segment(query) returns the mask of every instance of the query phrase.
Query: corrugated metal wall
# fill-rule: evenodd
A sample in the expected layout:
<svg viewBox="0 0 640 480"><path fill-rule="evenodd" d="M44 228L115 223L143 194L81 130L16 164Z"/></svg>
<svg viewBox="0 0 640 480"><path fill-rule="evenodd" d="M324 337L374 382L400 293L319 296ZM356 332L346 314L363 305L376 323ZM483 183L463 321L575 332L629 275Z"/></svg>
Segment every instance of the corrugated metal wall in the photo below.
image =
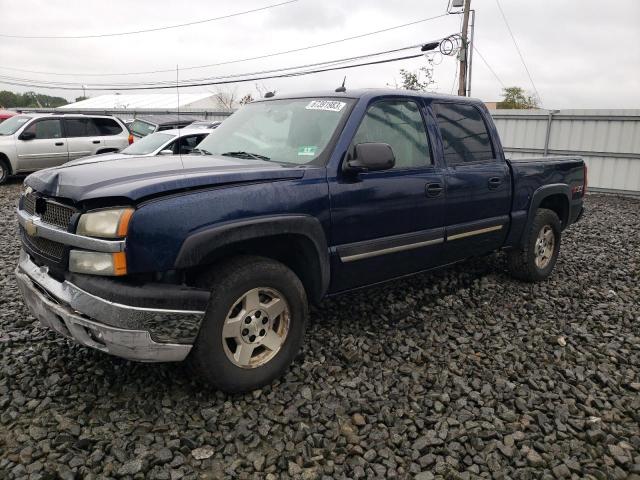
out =
<svg viewBox="0 0 640 480"><path fill-rule="evenodd" d="M589 186L595 190L640 194L640 110L557 110L550 112L542 110L491 110L492 115L500 135L507 157L515 158L545 155L581 155L589 167Z"/></svg>

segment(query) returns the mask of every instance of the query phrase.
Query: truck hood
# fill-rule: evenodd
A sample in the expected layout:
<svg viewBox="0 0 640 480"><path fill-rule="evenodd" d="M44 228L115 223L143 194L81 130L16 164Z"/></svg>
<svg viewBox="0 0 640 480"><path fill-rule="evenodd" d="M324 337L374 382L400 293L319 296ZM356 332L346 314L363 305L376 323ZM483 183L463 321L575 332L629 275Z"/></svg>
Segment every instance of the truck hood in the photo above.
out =
<svg viewBox="0 0 640 480"><path fill-rule="evenodd" d="M176 156L132 157L107 159L102 157L39 171L27 177L25 184L37 191L49 196L67 198L75 202L108 197L126 198L133 202L159 194L189 189L238 183L302 178L305 169L266 161L209 155L185 155Z"/></svg>

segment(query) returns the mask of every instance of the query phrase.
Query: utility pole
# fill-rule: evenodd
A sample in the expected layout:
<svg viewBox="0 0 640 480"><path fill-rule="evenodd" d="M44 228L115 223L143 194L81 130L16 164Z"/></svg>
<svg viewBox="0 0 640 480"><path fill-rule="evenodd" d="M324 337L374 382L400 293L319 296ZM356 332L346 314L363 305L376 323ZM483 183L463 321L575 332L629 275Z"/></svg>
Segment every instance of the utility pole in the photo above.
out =
<svg viewBox="0 0 640 480"><path fill-rule="evenodd" d="M461 35L462 45L459 54L459 60L460 64L459 67L458 96L466 96L466 85L468 58L468 48L467 33L469 21L470 4L472 0L465 0L463 15L463 23Z"/></svg>
<svg viewBox="0 0 640 480"><path fill-rule="evenodd" d="M474 42L475 20L475 10L471 9L471 24L470 26L471 34L468 52L469 59L468 64L468 69L466 83L467 81L467 96L471 97L472 74L473 66L473 58Z"/></svg>

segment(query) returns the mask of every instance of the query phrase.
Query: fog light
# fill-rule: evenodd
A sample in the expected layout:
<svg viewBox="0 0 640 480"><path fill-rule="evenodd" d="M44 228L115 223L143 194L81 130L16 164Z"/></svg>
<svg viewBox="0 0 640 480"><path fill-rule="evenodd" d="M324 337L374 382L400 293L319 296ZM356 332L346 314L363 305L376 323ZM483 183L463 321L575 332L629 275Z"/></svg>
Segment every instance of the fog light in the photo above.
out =
<svg viewBox="0 0 640 480"><path fill-rule="evenodd" d="M126 264L126 257L124 252L110 253L84 251L82 250L71 250L69 257L69 270L72 272L96 275L115 276L126 275L127 271Z"/></svg>

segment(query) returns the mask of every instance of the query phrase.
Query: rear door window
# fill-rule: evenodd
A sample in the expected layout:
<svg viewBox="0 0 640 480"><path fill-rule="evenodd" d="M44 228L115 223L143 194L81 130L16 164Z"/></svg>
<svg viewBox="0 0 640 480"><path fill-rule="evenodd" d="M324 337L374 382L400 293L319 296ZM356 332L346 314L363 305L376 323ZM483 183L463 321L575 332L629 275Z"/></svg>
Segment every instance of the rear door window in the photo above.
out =
<svg viewBox="0 0 640 480"><path fill-rule="evenodd" d="M123 131L121 126L114 120L110 118L95 118L93 120L101 136L111 136L120 134Z"/></svg>
<svg viewBox="0 0 640 480"><path fill-rule="evenodd" d="M67 138L94 136L100 135L98 129L91 119L85 118L64 118L65 133Z"/></svg>
<svg viewBox="0 0 640 480"><path fill-rule="evenodd" d="M443 143L445 160L448 166L474 162L496 161L490 137L485 123L479 110L471 105L451 103L433 104Z"/></svg>

